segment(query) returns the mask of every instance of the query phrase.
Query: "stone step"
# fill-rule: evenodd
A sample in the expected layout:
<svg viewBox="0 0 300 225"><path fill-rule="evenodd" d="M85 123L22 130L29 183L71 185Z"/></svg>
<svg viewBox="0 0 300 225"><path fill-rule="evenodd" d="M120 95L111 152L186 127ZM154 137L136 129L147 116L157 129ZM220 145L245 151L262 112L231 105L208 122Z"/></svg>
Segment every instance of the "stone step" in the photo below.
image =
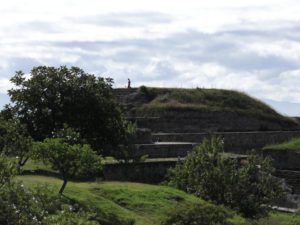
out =
<svg viewBox="0 0 300 225"><path fill-rule="evenodd" d="M224 145L225 151L237 153L245 153L250 150L255 149L260 149L265 146L269 144L275 144L284 142L290 140L294 138L300 137L300 131L251 131L247 132L218 132L206 133L202 132L198 133L152 133L152 137L153 141L157 141L170 142L170 141L177 142L186 142L201 143L204 139L215 135L224 138Z"/></svg>
<svg viewBox="0 0 300 225"><path fill-rule="evenodd" d="M157 142L153 144L143 144L139 145L135 154L136 156L140 156L147 155L149 159L150 158L168 158L181 157L185 157L188 153L188 152L192 150L196 143L186 142Z"/></svg>

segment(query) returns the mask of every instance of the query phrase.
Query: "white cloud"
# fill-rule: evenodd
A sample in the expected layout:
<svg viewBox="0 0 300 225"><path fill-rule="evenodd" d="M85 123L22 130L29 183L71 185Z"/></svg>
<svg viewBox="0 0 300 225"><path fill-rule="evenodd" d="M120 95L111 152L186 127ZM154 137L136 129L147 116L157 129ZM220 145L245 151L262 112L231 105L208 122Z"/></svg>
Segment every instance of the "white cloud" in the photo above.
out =
<svg viewBox="0 0 300 225"><path fill-rule="evenodd" d="M0 92L1 94L5 94L8 92L6 91L10 89L14 86L13 85L9 80L10 79L0 78Z"/></svg>
<svg viewBox="0 0 300 225"><path fill-rule="evenodd" d="M50 1L30 0L11 0L0 3L0 93L4 93L10 86L8 78L16 70L24 70L27 74L31 67L41 64L57 66L63 64L80 66L89 72L113 76L116 81L116 86L123 86L126 82L127 77L131 77L134 85L148 85L186 87L204 87L227 88L245 91L257 97L293 102L300 102L299 76L300 60L300 36L299 15L300 6L296 0L256 0L248 1L232 0L224 1L220 0L200 1L188 0L184 1L158 0L147 1L129 0L125 1L115 0L106 1L90 0L54 0Z"/></svg>

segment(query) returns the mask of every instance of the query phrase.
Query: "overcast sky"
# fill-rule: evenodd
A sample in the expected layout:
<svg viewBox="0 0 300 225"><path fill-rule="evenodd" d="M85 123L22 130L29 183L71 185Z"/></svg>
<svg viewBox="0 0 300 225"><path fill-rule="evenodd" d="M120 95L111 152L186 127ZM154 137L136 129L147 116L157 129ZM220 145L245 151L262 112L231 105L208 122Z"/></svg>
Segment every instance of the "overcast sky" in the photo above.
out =
<svg viewBox="0 0 300 225"><path fill-rule="evenodd" d="M290 115L300 115L300 3L295 0L225 0L210 0L206 1L186 0L182 1L156 0L128 0L124 1L74 0L10 0L1 2L0 7L0 106L9 101L5 93L11 87L9 79L17 69L28 73L32 67L40 65L57 66L61 65L78 66L91 73L114 78L116 87L125 87L128 77L132 79L132 86L196 87L223 88L243 91L270 104L282 113Z"/></svg>

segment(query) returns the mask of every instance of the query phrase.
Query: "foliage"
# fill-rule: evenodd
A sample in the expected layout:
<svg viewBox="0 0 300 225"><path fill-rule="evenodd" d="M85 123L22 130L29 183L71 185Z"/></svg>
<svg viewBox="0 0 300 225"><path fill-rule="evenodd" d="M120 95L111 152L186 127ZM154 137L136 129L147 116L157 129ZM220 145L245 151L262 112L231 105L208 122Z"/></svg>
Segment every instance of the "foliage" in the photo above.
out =
<svg viewBox="0 0 300 225"><path fill-rule="evenodd" d="M268 207L275 199L282 196L283 190L279 180L271 175L274 170L271 164L270 158L263 159L254 154L251 154L244 165L240 165L238 161L229 157L225 157L221 154L223 150L223 142L221 138L213 137L214 138L204 140L202 144L194 148L184 161L177 164L170 174L170 184L189 193L192 193L207 200L210 200L218 204L223 204L237 210L247 217L255 217L265 214L269 208Z"/></svg>
<svg viewBox="0 0 300 225"><path fill-rule="evenodd" d="M297 138L293 139L289 141L279 144L268 145L263 148L263 150L287 150L285 151L292 150L300 150L300 138Z"/></svg>
<svg viewBox="0 0 300 225"><path fill-rule="evenodd" d="M15 165L6 157L2 155L0 155L0 189L4 186L8 184L10 184L12 178L15 174Z"/></svg>
<svg viewBox="0 0 300 225"><path fill-rule="evenodd" d="M120 160L120 162L124 162L127 163L132 159L134 158L134 154L136 150L136 144L135 146L136 140L136 135L137 129L136 125L130 122L127 122L125 125L126 128L125 131L124 139L122 143L119 147L120 148L118 152L119 153L115 155L115 159L116 158Z"/></svg>
<svg viewBox="0 0 300 225"><path fill-rule="evenodd" d="M87 213L88 212L80 211L76 212L72 211L72 207L68 206L65 206L62 211L55 215L49 216L45 222L48 224L70 225L100 225L100 223L94 220L90 220L91 214Z"/></svg>
<svg viewBox="0 0 300 225"><path fill-rule="evenodd" d="M69 179L79 175L83 176L84 175L89 176L101 173L102 166L101 163L101 158L91 149L89 145L85 144L84 145L76 144L72 145L67 143L62 139L58 138L51 139L45 139L44 142L38 142L34 144L34 157L37 159L42 160L45 164L49 164L53 170L55 170L59 172L64 182L59 192L61 195Z"/></svg>
<svg viewBox="0 0 300 225"><path fill-rule="evenodd" d="M141 86L139 89L139 93L146 98L147 101L151 101L156 97L156 93L155 93L154 89L150 88L148 88L145 86Z"/></svg>
<svg viewBox="0 0 300 225"><path fill-rule="evenodd" d="M1 132L0 144L3 153L8 156L12 156L16 157L18 164L17 162L18 172L23 167L31 155L32 144L33 140L32 139L29 135L27 131L26 126L22 124L16 119L11 119L6 121L1 119L0 124L0 134Z"/></svg>
<svg viewBox="0 0 300 225"><path fill-rule="evenodd" d="M228 221L233 216L223 207L212 205L202 205L196 204L198 205L187 205L179 207L178 207L169 214L167 219L164 221L163 225L232 225L232 223Z"/></svg>
<svg viewBox="0 0 300 225"><path fill-rule="evenodd" d="M135 123L127 122L126 125L125 137L124 140L120 146L120 150L119 150L117 155L114 157L118 159L120 163L127 163L125 164L131 163L135 163L145 161L147 157L146 155L144 156L138 156L136 155L137 147L136 145L137 141L137 127Z"/></svg>
<svg viewBox="0 0 300 225"><path fill-rule="evenodd" d="M104 150L104 154L109 154L111 149L119 143L123 136L124 132L123 118L120 110L114 98L112 91L113 79L99 77L86 73L82 70L76 67L69 68L62 66L58 68L42 66L31 69L30 77L26 79L22 71L17 72L10 80L16 86L8 91L12 103L2 113L3 116L10 117L14 116L20 119L21 123L26 124L30 135L36 140L41 141L52 136L53 131L62 129L64 124L68 124L81 134L84 139L97 151Z"/></svg>
<svg viewBox="0 0 300 225"><path fill-rule="evenodd" d="M56 130L52 132L52 138L57 138L61 139L65 142L72 145L73 144L84 144L85 142L86 141L82 139L80 133L75 130L75 129L70 127L66 124L64 124L63 128L59 130Z"/></svg>

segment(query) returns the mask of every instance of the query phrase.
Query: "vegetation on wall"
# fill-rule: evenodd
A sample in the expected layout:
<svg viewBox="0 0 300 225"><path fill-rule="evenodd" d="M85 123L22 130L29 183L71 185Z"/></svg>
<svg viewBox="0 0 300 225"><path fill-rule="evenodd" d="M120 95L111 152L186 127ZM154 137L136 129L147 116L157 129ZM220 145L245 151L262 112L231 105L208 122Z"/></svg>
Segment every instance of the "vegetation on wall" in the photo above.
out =
<svg viewBox="0 0 300 225"><path fill-rule="evenodd" d="M268 145L263 148L263 150L277 150L290 151L288 150L296 151L296 150L300 151L300 138L296 138L291 140L280 144L276 144Z"/></svg>

